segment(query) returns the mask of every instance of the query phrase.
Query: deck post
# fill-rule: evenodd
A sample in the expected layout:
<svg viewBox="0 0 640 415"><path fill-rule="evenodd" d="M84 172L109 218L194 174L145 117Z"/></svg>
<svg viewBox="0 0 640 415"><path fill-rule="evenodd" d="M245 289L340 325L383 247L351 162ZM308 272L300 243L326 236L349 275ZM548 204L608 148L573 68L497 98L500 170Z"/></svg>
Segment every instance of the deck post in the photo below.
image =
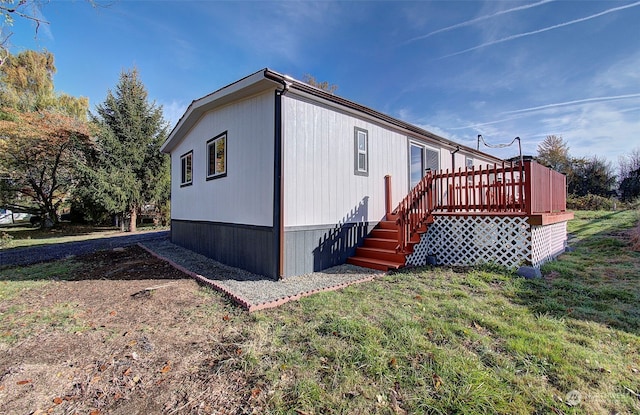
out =
<svg viewBox="0 0 640 415"><path fill-rule="evenodd" d="M524 161L524 174L525 178L524 187L524 211L529 215L533 215L533 202L532 170L532 166L531 161Z"/></svg>
<svg viewBox="0 0 640 415"><path fill-rule="evenodd" d="M391 180L391 176L389 175L384 176L385 182L385 212L387 216L391 214L392 210L392 197Z"/></svg>

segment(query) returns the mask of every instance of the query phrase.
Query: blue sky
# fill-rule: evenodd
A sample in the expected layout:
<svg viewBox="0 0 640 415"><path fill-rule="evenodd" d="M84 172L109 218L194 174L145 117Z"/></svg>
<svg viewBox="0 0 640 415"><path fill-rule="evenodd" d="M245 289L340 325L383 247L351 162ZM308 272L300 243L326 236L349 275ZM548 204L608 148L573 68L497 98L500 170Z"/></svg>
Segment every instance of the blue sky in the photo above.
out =
<svg viewBox="0 0 640 415"><path fill-rule="evenodd" d="M318 2L296 1L267 2L173 1L112 1L93 8L87 1L51 1L39 11L50 24L41 26L36 37L32 23L18 19L12 29L12 50L47 49L56 55L55 89L77 96L88 96L92 107L104 101L108 89L115 87L121 70L137 67L152 99L164 106L165 118L174 124L191 101L265 67L300 79L307 73L340 86L336 94L475 148L478 133L490 144L506 143L519 135L525 154L536 154L537 144L549 134L561 135L568 144L571 156L604 156L616 165L619 157L640 144L640 1L380 1ZM482 149L504 158L518 153L514 147L501 150Z"/></svg>

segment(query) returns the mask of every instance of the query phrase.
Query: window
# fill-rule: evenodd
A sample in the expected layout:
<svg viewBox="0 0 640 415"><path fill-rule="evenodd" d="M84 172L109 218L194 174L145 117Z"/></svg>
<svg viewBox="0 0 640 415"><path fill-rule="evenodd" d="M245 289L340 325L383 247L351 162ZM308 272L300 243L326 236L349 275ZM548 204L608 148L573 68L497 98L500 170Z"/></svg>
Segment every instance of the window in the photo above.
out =
<svg viewBox="0 0 640 415"><path fill-rule="evenodd" d="M193 168L192 159L193 151L191 151L181 156L181 187L191 185L192 183L192 174Z"/></svg>
<svg viewBox="0 0 640 415"><path fill-rule="evenodd" d="M435 174L440 168L440 155L439 150L433 149L426 146L423 143L409 139L409 189L411 189L417 185L425 175L428 170Z"/></svg>
<svg viewBox="0 0 640 415"><path fill-rule="evenodd" d="M368 133L366 130L355 127L354 132L354 174L364 176L368 176Z"/></svg>
<svg viewBox="0 0 640 415"><path fill-rule="evenodd" d="M226 176L227 170L227 148L226 144L227 140L227 133L225 132L217 136L207 142L207 180L215 179Z"/></svg>
<svg viewBox="0 0 640 415"><path fill-rule="evenodd" d="M474 165L474 161L472 157L467 156L465 159L465 165L467 169L471 169Z"/></svg>

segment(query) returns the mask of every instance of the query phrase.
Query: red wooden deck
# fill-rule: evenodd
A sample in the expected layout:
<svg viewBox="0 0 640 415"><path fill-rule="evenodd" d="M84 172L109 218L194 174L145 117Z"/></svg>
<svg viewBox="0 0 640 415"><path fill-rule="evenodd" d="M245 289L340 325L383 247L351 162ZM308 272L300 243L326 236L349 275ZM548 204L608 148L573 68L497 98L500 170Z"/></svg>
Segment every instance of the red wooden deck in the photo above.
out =
<svg viewBox="0 0 640 415"><path fill-rule="evenodd" d="M377 269L396 269L404 266L406 255L412 253L414 245L420 241L420 235L426 232L435 215L478 216L527 216L530 225L546 225L573 219L573 212L566 212L566 176L532 161L521 163L504 163L455 171L444 170L436 173L428 172L392 212L391 176L385 177L387 215L384 221L379 224L365 240L364 244L348 262ZM385 246L376 249L377 244ZM394 240L395 248L391 249ZM388 224L395 223L395 227Z"/></svg>

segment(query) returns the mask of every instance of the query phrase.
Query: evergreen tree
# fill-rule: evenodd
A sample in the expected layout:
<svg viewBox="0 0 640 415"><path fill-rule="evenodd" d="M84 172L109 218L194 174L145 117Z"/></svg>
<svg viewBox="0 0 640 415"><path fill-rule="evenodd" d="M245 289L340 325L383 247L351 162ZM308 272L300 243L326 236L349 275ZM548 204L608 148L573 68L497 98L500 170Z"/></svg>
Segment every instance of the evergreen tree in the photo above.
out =
<svg viewBox="0 0 640 415"><path fill-rule="evenodd" d="M140 79L137 69L121 72L115 92L109 91L105 101L97 107L97 114L91 116L100 129L97 140L97 148L93 167L86 170L93 197L111 213L117 215L121 220L122 227L125 218L130 221L129 231L135 231L138 213L143 206L149 204L160 205L168 200L170 175L169 158L158 150L167 137L168 123L163 119L162 108L149 100L147 91Z"/></svg>

